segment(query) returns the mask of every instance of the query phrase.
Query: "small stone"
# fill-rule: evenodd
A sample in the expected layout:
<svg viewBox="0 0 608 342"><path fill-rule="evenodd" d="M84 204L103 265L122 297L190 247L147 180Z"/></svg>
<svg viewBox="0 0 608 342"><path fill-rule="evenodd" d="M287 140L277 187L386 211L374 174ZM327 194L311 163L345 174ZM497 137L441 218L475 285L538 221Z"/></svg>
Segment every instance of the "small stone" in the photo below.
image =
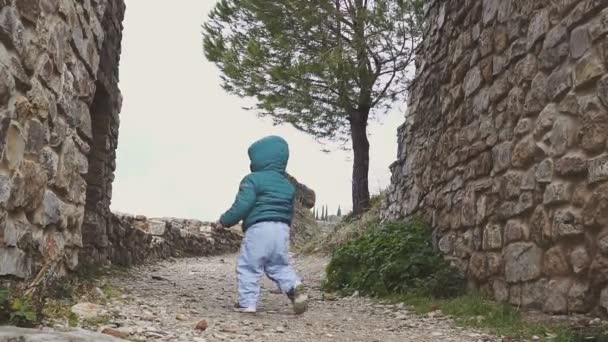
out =
<svg viewBox="0 0 608 342"><path fill-rule="evenodd" d="M208 324L206 320L201 320L195 325L195 329L198 330L204 331L207 330L208 326Z"/></svg>
<svg viewBox="0 0 608 342"><path fill-rule="evenodd" d="M114 337L123 339L128 337L131 334L129 333L131 332L120 329L109 328L105 328L100 332L103 334L109 335Z"/></svg>
<svg viewBox="0 0 608 342"><path fill-rule="evenodd" d="M102 309L99 305L86 302L82 302L84 303L79 303L71 307L71 312L78 316L80 318L85 320L89 320L94 319L100 317L104 313Z"/></svg>
<svg viewBox="0 0 608 342"><path fill-rule="evenodd" d="M284 327L282 326L278 326L275 330L275 332L280 333L285 333L286 331Z"/></svg>
<svg viewBox="0 0 608 342"><path fill-rule="evenodd" d="M219 330L222 332L227 333L236 334L238 333L238 329L231 327L225 327ZM201 330L203 329L198 329Z"/></svg>
<svg viewBox="0 0 608 342"><path fill-rule="evenodd" d="M176 316L176 320L183 321L185 321L189 319L185 316L187 315L181 314L177 314Z"/></svg>

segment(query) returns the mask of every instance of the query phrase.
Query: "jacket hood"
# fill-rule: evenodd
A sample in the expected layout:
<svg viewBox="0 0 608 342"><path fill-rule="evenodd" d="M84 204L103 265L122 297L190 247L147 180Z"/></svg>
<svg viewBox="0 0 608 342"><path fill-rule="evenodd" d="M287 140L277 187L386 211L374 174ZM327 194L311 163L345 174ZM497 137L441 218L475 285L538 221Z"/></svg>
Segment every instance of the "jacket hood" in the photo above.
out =
<svg viewBox="0 0 608 342"><path fill-rule="evenodd" d="M248 150L248 154L251 162L250 165L251 172L264 171L272 171L285 172L289 156L289 150L287 142L283 138L276 136L268 136L257 141L250 146Z"/></svg>

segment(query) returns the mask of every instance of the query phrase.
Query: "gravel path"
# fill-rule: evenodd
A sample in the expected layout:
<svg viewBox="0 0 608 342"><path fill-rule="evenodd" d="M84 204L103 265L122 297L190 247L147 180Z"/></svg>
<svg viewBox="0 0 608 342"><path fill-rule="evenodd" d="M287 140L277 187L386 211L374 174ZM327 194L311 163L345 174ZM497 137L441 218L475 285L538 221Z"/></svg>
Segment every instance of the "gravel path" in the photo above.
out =
<svg viewBox="0 0 608 342"><path fill-rule="evenodd" d="M288 299L283 295L276 293L275 287L268 279L263 280L262 301L255 315L241 314L231 311L236 298L235 273L235 255L220 257L180 259L132 269L129 274L108 279L110 283L122 290L124 294L109 305L116 318L111 321L119 332L129 334L128 339L146 341L269 341L350 341L381 342L400 341L496 341L500 339L478 332L457 328L449 319L436 315L418 316L410 313L401 305L381 305L365 298L324 299L319 287L327 260L317 257L303 257L295 259L295 267L306 282L311 300L308 312L302 316L295 316L292 312ZM203 319L208 326L204 332L193 327Z"/></svg>

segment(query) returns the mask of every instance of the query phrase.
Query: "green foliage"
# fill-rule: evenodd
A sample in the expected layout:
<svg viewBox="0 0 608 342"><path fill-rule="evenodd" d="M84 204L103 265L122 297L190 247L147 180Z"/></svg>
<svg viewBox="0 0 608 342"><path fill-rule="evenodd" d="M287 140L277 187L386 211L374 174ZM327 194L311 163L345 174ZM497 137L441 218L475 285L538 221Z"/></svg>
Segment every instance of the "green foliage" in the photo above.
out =
<svg viewBox="0 0 608 342"><path fill-rule="evenodd" d="M430 230L419 220L413 219L406 222L393 222L370 227L364 235L357 239L347 242L335 251L327 268L327 279L325 284L326 290L348 292L358 291L362 294L381 297L390 295L412 293L431 296L437 298L445 298L460 295L464 290L464 279L461 274L448 263L432 246Z"/></svg>
<svg viewBox="0 0 608 342"><path fill-rule="evenodd" d="M367 1L325 0L290 0L278 1L256 0L221 0L216 5L204 27L203 42L206 58L217 65L222 73L223 88L242 97L256 98L256 109L263 115L269 115L277 123L287 123L318 138L349 138L350 117L353 113L368 112L373 108L385 109L406 93L408 68L413 60L414 51L421 35L422 0L383 0Z"/></svg>
<svg viewBox="0 0 608 342"><path fill-rule="evenodd" d="M6 323L21 326L31 326L38 321L37 311L30 298L23 296L18 296L11 292L10 289L4 288L0 288L0 324Z"/></svg>

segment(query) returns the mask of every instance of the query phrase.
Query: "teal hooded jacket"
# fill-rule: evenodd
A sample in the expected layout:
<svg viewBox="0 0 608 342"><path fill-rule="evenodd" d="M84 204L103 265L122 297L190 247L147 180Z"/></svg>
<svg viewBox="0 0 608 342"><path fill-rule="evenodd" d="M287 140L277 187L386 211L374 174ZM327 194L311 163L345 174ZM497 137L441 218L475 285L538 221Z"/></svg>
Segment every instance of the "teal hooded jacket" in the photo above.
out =
<svg viewBox="0 0 608 342"><path fill-rule="evenodd" d="M289 157L289 150L287 142L278 136L268 136L257 141L249 147L248 152L251 172L241 181L236 199L230 209L221 216L220 223L228 228L243 220L243 231L256 223L268 221L276 221L291 224L294 210L295 187L289 181L286 176L286 168Z"/></svg>

